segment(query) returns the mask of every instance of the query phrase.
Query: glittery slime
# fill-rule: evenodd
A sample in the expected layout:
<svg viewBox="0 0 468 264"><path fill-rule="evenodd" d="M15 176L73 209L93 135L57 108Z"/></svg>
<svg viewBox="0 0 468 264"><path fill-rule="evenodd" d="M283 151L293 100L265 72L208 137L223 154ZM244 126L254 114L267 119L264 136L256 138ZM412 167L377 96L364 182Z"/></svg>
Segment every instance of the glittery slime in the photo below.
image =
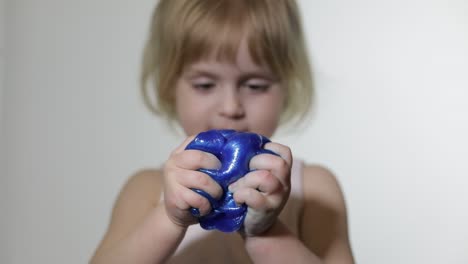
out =
<svg viewBox="0 0 468 264"><path fill-rule="evenodd" d="M190 208L192 215L198 218L201 227L207 230L216 229L225 232L231 232L239 230L242 226L247 212L247 207L245 204L238 206L233 199L233 194L228 190L228 186L250 172L249 165L250 160L253 156L264 153L278 155L271 151L264 149L264 145L271 141L267 138L258 134L247 132L238 132L234 130L211 130L199 133L192 142L187 145L186 149L191 149L198 150L210 153L216 156L221 162L221 167L218 169L199 169L199 171L204 172L212 178L222 187L223 193L222 197L218 201L205 192L196 188L192 190L208 199L211 204L212 210L207 215L201 216L198 208Z"/></svg>

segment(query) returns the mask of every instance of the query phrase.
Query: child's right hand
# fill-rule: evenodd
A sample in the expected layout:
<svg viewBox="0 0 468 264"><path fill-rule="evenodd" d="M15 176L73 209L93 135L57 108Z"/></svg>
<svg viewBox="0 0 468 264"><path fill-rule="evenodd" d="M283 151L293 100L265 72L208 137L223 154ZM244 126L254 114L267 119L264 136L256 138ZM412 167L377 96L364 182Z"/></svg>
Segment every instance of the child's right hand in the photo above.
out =
<svg viewBox="0 0 468 264"><path fill-rule="evenodd" d="M219 169L221 165L220 161L213 155L209 153L196 150L185 150L185 148L194 138L194 136L188 138L178 147L172 152L169 158L165 163L163 170L164 182L164 202L167 215L174 224L184 227L197 223L197 219L190 213L190 208L198 208L201 215L207 215L211 210L211 206L208 200L204 197L196 193L191 189L199 189L204 191L217 200L222 196L222 189L220 185L208 175L197 170L201 168L210 169Z"/></svg>

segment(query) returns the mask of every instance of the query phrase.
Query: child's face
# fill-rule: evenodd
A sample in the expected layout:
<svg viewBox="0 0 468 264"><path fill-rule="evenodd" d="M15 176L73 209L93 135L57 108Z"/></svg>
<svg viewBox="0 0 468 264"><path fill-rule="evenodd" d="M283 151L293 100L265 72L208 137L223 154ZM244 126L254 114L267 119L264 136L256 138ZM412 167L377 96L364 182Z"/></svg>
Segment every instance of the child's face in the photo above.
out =
<svg viewBox="0 0 468 264"><path fill-rule="evenodd" d="M248 52L248 48L244 40L239 48L235 63L221 62L215 59L209 60L204 60L188 65L178 80L176 86L176 111L178 120L188 136L211 129L233 129L241 131L248 131L258 133L268 137L272 136L279 123L279 119L283 109L286 92L280 81L271 71L268 67L256 65Z"/></svg>

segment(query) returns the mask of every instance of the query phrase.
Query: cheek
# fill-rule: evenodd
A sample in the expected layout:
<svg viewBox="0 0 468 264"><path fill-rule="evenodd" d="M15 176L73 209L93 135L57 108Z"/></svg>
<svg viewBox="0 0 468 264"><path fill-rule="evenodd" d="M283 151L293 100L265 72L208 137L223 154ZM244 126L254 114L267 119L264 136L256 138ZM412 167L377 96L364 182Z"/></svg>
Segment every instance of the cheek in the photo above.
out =
<svg viewBox="0 0 468 264"><path fill-rule="evenodd" d="M191 103L189 96L184 96L184 94L183 87L178 87L176 88L175 97L175 108L176 116L177 120L181 126L186 130L185 125L193 118L192 115L193 111Z"/></svg>
<svg viewBox="0 0 468 264"><path fill-rule="evenodd" d="M176 99L175 103L176 117L179 124L183 129L187 135L194 135L202 131L206 130L206 120L208 117L207 113L207 109L209 104L206 102L200 102L199 98L193 94L189 91L185 90L186 91L182 90L176 94Z"/></svg>
<svg viewBox="0 0 468 264"><path fill-rule="evenodd" d="M200 124L199 120L195 117L197 116L193 111L189 111L188 107L184 107L184 108L180 110L177 114L177 120L182 129L185 131L186 135L193 135L197 133L199 129L198 127Z"/></svg>
<svg viewBox="0 0 468 264"><path fill-rule="evenodd" d="M179 118L184 118L183 117L191 114L196 108L194 106L196 99L190 88L184 81L180 80L177 83L175 90L175 106L176 114L177 114Z"/></svg>
<svg viewBox="0 0 468 264"><path fill-rule="evenodd" d="M254 117L251 121L251 128L257 132L268 137L272 136L279 124L280 117L283 110L284 100L280 97L275 96L271 98L265 98L265 101L263 102L256 101L252 106L251 112Z"/></svg>
<svg viewBox="0 0 468 264"><path fill-rule="evenodd" d="M279 119L285 107L286 97L285 91L281 89L274 94L269 98L269 104L267 108L269 110L271 118L276 120L280 120Z"/></svg>

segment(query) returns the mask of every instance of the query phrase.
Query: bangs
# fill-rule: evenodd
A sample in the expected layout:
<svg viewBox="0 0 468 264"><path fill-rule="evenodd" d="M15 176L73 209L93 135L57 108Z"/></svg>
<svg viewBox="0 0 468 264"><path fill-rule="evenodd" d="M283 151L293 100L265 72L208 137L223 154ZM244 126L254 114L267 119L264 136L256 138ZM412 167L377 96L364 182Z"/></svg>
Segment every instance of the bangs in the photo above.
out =
<svg viewBox="0 0 468 264"><path fill-rule="evenodd" d="M187 65L203 59L214 59L220 61L234 62L236 57L238 48L244 34L244 19L234 19L232 12L226 9L220 10L212 9L214 10L207 10L208 14L202 14L196 23L189 28L182 43L182 65Z"/></svg>
<svg viewBox="0 0 468 264"><path fill-rule="evenodd" d="M266 39L271 35L272 21L262 21L262 16L258 17L259 13L256 7L255 1L234 0L216 0L214 1L200 1L198 7L192 10L192 19L187 20L188 24L183 27L186 31L182 35L181 45L180 49L181 53L179 65L186 66L201 60L214 60L222 62L235 63L239 47L242 41L246 41L248 46L249 52L252 59L257 65L264 65L269 67L275 74L281 74L280 61L286 60L280 56L289 53L279 51L277 46L271 47L269 44L276 42ZM282 47L283 50L288 47Z"/></svg>

